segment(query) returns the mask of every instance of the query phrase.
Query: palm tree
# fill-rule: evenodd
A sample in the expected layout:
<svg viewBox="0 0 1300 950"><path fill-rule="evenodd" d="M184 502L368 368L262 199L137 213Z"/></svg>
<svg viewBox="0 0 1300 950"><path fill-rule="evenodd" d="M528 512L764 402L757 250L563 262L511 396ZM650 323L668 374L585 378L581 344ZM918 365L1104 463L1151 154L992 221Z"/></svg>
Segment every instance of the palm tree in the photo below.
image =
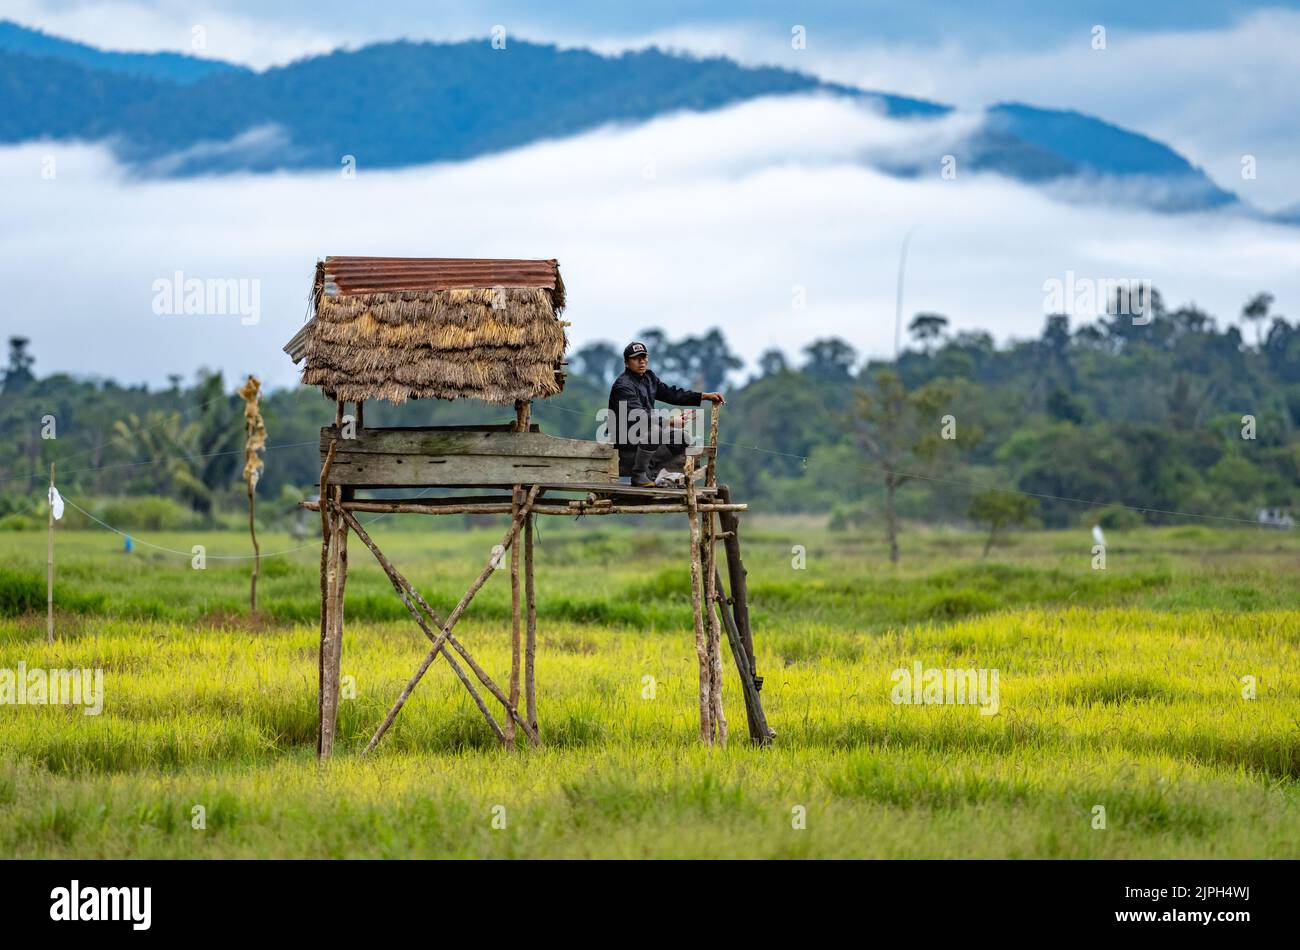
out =
<svg viewBox="0 0 1300 950"><path fill-rule="evenodd" d="M927 313L918 313L908 326L908 333L921 344L924 351L928 356L931 348L931 342L940 339L949 323L948 318L939 314Z"/></svg>
<svg viewBox="0 0 1300 950"><path fill-rule="evenodd" d="M180 413L151 410L142 418L134 413L114 424L114 438L140 461L154 463L141 471L140 487L163 494L181 498L197 510L206 512L212 507L213 493L199 475L201 425L197 422L183 423Z"/></svg>
<svg viewBox="0 0 1300 950"><path fill-rule="evenodd" d="M1273 295L1264 291L1253 296L1242 309L1242 319L1256 324L1257 347L1262 345L1262 331L1264 324L1268 317L1271 306L1275 299Z"/></svg>

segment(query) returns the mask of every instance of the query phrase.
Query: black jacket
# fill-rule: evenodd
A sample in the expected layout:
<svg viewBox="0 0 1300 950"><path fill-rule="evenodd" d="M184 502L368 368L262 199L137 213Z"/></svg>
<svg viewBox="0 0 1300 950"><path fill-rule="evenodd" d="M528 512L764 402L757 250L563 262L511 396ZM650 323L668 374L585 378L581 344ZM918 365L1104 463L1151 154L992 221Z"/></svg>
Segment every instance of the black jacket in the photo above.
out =
<svg viewBox="0 0 1300 950"><path fill-rule="evenodd" d="M660 445L660 429L655 411L655 400L678 406L700 406L702 401L702 393L672 386L663 382L648 368L645 373L639 376L627 370L614 381L609 398L609 416L607 422L609 434L619 452L621 472L629 471L637 445Z"/></svg>

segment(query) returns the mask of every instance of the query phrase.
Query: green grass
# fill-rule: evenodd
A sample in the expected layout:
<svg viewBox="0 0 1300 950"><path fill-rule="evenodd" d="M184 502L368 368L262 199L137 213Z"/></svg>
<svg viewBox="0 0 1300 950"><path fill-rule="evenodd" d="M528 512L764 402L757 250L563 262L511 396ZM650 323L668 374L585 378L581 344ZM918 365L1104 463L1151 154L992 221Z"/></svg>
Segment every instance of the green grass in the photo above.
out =
<svg viewBox="0 0 1300 950"><path fill-rule="evenodd" d="M247 563L213 558L246 549L240 534L170 533L144 539L181 551L206 544L208 569L141 546L129 557L107 533L63 532L57 538L58 642L44 644L44 533L0 533L0 666L103 668L105 713L46 706L0 706L0 851L20 857L448 856L1087 857L1300 857L1300 612L1296 612L1300 535L1180 528L1113 533L1106 571L1093 571L1087 532L1020 534L981 561L982 538L954 532L909 532L902 566L890 568L879 539L829 534L801 520L758 520L744 535L765 709L779 736L773 749L750 748L730 654L724 696L733 739L725 750L699 746L685 533L544 521L538 548L539 688L544 750L501 751L465 692L441 660L431 670L375 755L358 753L425 651L425 642L362 545L352 544L343 668L357 694L341 704L338 755L322 770L314 762L319 547L314 544L263 565L260 620L247 620ZM375 537L436 607L449 608L488 556L502 529L388 531L379 522ZM1000 712L986 717L975 707L893 705L891 671L919 660L924 666L999 669ZM461 639L500 683L508 671L508 578L493 579L457 629ZM807 570L792 569L792 545L806 547ZM267 537L264 551L295 547L287 537ZM206 830L190 827L195 805L206 809ZM1255 677L1257 698L1243 699L1242 676ZM1092 829L1095 805L1106 808L1107 829ZM644 676L655 678L655 697L643 698ZM495 807L503 806L506 828L492 827Z"/></svg>

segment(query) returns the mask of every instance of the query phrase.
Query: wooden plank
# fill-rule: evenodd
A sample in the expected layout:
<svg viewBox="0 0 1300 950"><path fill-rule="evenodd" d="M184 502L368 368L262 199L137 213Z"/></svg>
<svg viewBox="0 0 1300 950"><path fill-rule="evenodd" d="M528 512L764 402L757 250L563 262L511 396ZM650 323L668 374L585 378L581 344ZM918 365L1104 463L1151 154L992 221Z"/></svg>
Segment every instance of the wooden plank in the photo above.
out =
<svg viewBox="0 0 1300 950"><path fill-rule="evenodd" d="M588 491L610 496L628 495L648 497L669 497L685 499L687 493L685 489L630 486L625 484L604 482L559 484L537 482L542 488L562 492L577 492ZM697 498L701 498L714 495L718 490L714 487L695 486L694 492Z"/></svg>
<svg viewBox="0 0 1300 950"><path fill-rule="evenodd" d="M373 428L356 430L354 439L343 439L332 426L321 429L321 451L326 451L331 440L338 438L340 454L376 454L432 456L471 455L576 458L605 460L618 458L615 446L590 440L568 439L543 434L539 432L487 431L476 429Z"/></svg>
<svg viewBox="0 0 1300 950"><path fill-rule="evenodd" d="M345 503L346 509L352 511L386 513L412 513L428 515L491 514L508 514L512 512L511 503L457 505L436 507L395 502L373 502L364 501ZM533 513L569 517L592 515L681 513L688 510L686 503L662 504L642 504L632 505L534 505ZM747 504L697 504L697 511L705 512L747 511ZM319 503L314 501L299 502L299 507L313 511L319 510Z"/></svg>
<svg viewBox="0 0 1300 950"><path fill-rule="evenodd" d="M612 456L608 459L514 455L459 454L451 455L402 455L355 453L349 450L347 441L340 439L331 476L333 484L356 487L473 486L503 486L566 483L588 484L605 477L604 488L617 477L617 458ZM513 438L528 438L523 434L515 434Z"/></svg>
<svg viewBox="0 0 1300 950"><path fill-rule="evenodd" d="M614 481L584 483L579 482L569 483L528 482L538 485L542 493L558 496L570 493L581 494L598 493L619 502L619 496L628 496L642 500L671 498L685 501L686 489L646 488L624 485ZM507 491L502 495L482 496L422 496L403 498L377 499L365 499L369 501L389 501L412 505L425 504L432 506L443 503L449 504L510 503L509 486L481 485L449 486L449 488L503 488ZM703 499L717 496L718 488L696 485L695 490L697 498ZM553 497L552 502L569 502L569 498ZM316 506L303 504L311 510L317 510Z"/></svg>

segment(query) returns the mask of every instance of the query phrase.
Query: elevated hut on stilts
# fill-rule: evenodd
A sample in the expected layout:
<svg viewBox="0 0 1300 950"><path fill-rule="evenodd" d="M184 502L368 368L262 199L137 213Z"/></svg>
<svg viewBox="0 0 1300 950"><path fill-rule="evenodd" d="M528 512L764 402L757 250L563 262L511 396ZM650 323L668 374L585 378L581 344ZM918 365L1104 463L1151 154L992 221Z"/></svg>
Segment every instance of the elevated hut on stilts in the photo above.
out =
<svg viewBox="0 0 1300 950"><path fill-rule="evenodd" d="M765 745L774 737L762 711L740 544L740 505L716 479L718 407L712 407L708 441L686 460L686 488L640 488L619 484L616 449L604 443L548 436L530 418L531 401L562 392L566 324L559 319L566 294L556 261L329 257L316 265L310 319L284 348L303 367L302 378L336 403L334 423L321 429L320 500L303 506L320 513L322 527L318 758L325 759L333 752L338 711L349 535L354 535L374 556L430 645L366 747L368 753L381 740L422 678L440 655L468 692L501 743L513 747L518 730L534 747L542 742L535 673L537 643L533 529L536 516L686 514L689 522L689 559L699 682L700 737L705 743L726 742L727 726L722 704L721 638L725 634L739 674L751 741ZM380 549L356 516L368 512L432 515L499 514L510 517L502 542L447 617L440 616ZM507 550L509 554L512 600L511 667L505 687L497 684L452 631ZM364 425L364 402L380 398L396 403L417 398L475 398L514 409L514 419L497 425L374 428ZM477 489L481 495L362 498L365 489ZM726 584L715 555L718 540L726 551Z"/></svg>

